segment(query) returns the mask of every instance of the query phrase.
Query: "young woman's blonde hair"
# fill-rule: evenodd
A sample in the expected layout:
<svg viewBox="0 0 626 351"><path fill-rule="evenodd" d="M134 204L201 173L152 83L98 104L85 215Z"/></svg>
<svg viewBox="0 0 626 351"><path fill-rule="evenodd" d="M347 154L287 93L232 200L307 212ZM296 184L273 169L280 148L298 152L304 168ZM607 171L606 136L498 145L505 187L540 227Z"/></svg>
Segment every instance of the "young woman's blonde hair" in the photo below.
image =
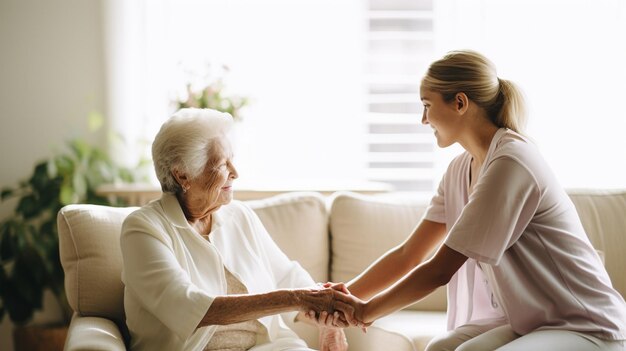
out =
<svg viewBox="0 0 626 351"><path fill-rule="evenodd" d="M477 52L468 50L450 51L442 58L432 63L429 68L421 83L423 88L442 94L444 101L452 101L456 94L462 92L471 100L486 111L488 116L496 126L508 128L521 134L526 121L526 107L522 92L512 81L498 78L495 65L483 55Z"/></svg>

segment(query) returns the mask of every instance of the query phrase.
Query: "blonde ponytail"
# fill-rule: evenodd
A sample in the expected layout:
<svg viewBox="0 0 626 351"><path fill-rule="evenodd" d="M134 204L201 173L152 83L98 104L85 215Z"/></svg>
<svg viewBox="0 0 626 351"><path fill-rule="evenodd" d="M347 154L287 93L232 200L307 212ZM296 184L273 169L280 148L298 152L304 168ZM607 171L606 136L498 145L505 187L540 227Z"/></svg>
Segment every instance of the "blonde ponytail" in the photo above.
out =
<svg viewBox="0 0 626 351"><path fill-rule="evenodd" d="M422 87L440 93L446 101L450 101L457 93L462 92L471 100L486 111L489 118L496 126L507 128L522 133L526 119L526 108L522 92L513 82L497 77L495 65L483 55L477 52L468 50L451 51L441 59L432 63L422 81Z"/></svg>
<svg viewBox="0 0 626 351"><path fill-rule="evenodd" d="M526 113L526 106L524 97L521 91L516 84L511 81L499 78L499 92L501 101L496 111L493 111L495 117L492 121L498 126L508 128L516 132L520 133L524 130L527 118Z"/></svg>

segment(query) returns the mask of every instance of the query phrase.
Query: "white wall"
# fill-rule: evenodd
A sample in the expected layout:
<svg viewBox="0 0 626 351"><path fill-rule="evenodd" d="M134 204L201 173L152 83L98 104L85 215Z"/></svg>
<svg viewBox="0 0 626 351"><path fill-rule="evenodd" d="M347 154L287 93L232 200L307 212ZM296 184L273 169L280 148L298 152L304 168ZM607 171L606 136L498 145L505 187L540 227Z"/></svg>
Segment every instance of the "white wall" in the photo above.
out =
<svg viewBox="0 0 626 351"><path fill-rule="evenodd" d="M104 142L102 137L88 136L87 116L92 110L104 113L105 85L102 52L102 36L101 1L67 0L0 0L0 151L0 187L15 186L19 180L28 176L36 162L53 154L53 150L60 148L67 139L80 136L99 143ZM0 327L0 350L12 350L11 326L6 316ZM5 218L14 208L15 202L0 203L0 218Z"/></svg>

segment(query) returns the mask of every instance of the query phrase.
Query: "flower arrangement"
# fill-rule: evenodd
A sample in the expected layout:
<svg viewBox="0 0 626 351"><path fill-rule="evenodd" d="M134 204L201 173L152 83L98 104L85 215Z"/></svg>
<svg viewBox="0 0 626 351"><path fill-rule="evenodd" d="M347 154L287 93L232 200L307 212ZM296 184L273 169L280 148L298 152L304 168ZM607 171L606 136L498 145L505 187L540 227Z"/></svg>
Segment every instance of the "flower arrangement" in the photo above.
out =
<svg viewBox="0 0 626 351"><path fill-rule="evenodd" d="M198 73L188 70L185 72L188 77L186 80L184 91L176 100L177 109L190 107L199 108L209 108L228 113L232 116L235 121L242 121L241 109L249 104L248 98L232 94L228 91L225 80L229 70L228 66L224 65L220 65L217 70L214 70L212 65L206 65L205 72Z"/></svg>

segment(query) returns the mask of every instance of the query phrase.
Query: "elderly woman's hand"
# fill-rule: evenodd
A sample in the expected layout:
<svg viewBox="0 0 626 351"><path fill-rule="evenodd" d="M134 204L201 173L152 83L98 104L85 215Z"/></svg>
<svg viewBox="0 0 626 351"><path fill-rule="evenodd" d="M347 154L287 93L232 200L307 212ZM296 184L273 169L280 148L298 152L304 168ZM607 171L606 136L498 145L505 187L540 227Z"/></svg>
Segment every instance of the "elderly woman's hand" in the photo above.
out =
<svg viewBox="0 0 626 351"><path fill-rule="evenodd" d="M319 315L311 314L311 318L319 324L328 327L339 327L348 322L346 315L335 310L333 313L327 313L323 310ZM344 283L340 282L341 283L326 282L328 283L317 283L322 288L331 288L333 289L349 295L351 294L347 287Z"/></svg>
<svg viewBox="0 0 626 351"><path fill-rule="evenodd" d="M336 295L343 293L329 287L318 286L320 288L304 289L298 290L298 298L301 311L305 313L308 318L317 321L318 318L323 318L325 322L327 318L330 314L331 316L337 309L341 314L342 318L338 318L336 327L348 327L350 324L346 316L352 316L354 309L349 303L342 303L341 307L335 306L339 299ZM319 324L325 326L324 322Z"/></svg>
<svg viewBox="0 0 626 351"><path fill-rule="evenodd" d="M343 328L351 325L361 327L365 333L365 328L372 323L363 323L365 303L356 297L351 295L344 283L329 283L319 284L320 291L330 289L334 291L333 295L332 309L321 309L313 308L305 314L307 318L321 326L339 328Z"/></svg>
<svg viewBox="0 0 626 351"><path fill-rule="evenodd" d="M347 351L348 345L343 329L320 327L319 340L319 351Z"/></svg>

